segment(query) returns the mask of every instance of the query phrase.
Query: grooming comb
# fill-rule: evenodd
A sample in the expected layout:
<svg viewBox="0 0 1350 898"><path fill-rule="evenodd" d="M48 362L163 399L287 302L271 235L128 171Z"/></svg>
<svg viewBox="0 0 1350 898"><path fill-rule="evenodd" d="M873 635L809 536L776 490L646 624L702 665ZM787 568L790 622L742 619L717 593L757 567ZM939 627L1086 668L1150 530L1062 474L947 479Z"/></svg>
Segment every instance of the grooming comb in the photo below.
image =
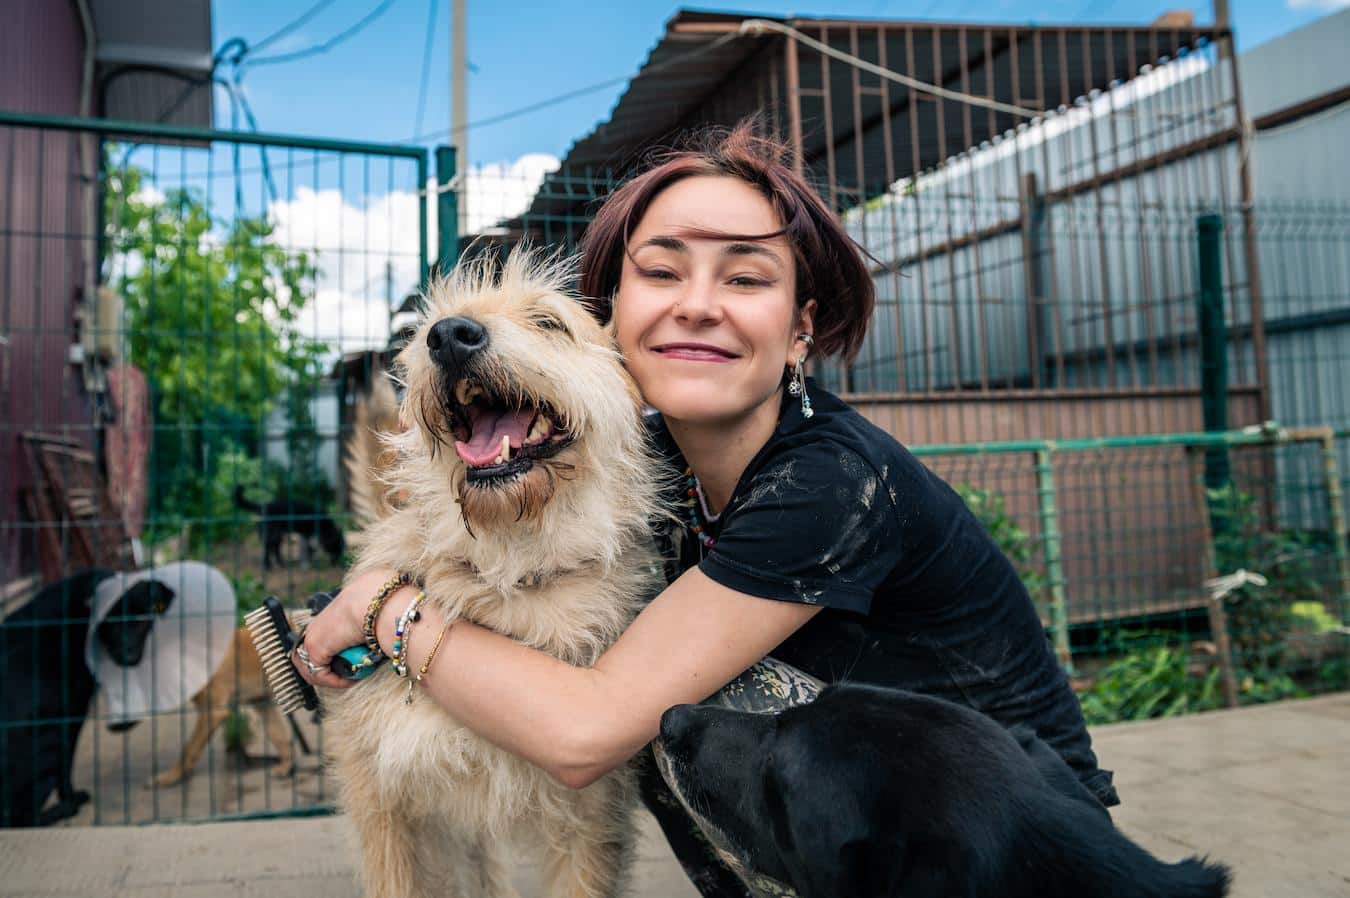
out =
<svg viewBox="0 0 1350 898"><path fill-rule="evenodd" d="M292 714L301 709L314 711L318 705L318 697L313 687L301 677L290 660L290 655L303 633L303 625L299 634L293 631L280 601L275 596L268 596L261 607L245 615L244 622L263 666L264 674L277 706L284 714Z"/></svg>
<svg viewBox="0 0 1350 898"><path fill-rule="evenodd" d="M310 610L293 612L293 618L298 630L293 630L280 601L275 596L268 596L263 605L245 616L244 621L263 665L264 673L276 704L283 713L290 714L301 709L314 710L319 702L313 686L303 679L290 660L291 653L300 642L309 620L333 600L330 594L320 592L311 596L307 603ZM363 646L352 646L335 656L330 665L331 671L346 679L359 680L369 676L384 659L383 655Z"/></svg>

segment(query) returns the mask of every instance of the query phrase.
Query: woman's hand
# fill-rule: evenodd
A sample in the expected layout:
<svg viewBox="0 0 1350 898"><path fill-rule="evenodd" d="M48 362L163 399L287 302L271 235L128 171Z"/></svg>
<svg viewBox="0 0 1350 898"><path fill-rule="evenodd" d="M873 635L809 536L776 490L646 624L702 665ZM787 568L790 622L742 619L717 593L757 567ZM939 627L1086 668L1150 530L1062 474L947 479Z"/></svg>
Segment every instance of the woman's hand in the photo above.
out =
<svg viewBox="0 0 1350 898"><path fill-rule="evenodd" d="M328 666L338 653L352 646L364 645L365 639L363 629L365 615L371 601L382 586L397 573L391 570L372 570L353 578L320 614L312 618L306 630L302 644L318 673L311 673L301 658L293 655L292 662L305 680L315 685L333 688L347 688L359 681L344 679L331 671Z"/></svg>

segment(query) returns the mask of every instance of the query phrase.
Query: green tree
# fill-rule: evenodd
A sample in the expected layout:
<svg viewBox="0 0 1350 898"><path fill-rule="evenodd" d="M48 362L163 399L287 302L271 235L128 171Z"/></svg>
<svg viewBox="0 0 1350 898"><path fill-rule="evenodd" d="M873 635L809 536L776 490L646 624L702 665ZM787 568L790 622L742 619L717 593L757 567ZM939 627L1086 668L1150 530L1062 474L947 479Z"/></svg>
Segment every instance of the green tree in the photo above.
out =
<svg viewBox="0 0 1350 898"><path fill-rule="evenodd" d="M151 525L176 529L181 521L230 519L234 484L258 481L262 422L278 397L311 394L326 346L301 334L296 324L312 293L317 267L307 254L286 249L274 240L274 226L265 215L215 219L202 190L176 187L158 197L148 190L147 172L133 166L108 165L105 169L106 254L112 259L110 286L122 295L125 305L125 349L128 360L145 372L152 388L155 422L150 503ZM108 148L110 161L121 156L115 147Z"/></svg>

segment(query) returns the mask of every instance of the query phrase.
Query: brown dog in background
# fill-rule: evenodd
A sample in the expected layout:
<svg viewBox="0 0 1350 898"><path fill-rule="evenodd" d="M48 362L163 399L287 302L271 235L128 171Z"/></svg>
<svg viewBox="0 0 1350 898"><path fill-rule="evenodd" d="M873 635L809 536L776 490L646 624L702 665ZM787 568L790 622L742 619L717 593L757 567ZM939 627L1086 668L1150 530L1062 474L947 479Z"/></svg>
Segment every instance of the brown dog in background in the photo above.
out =
<svg viewBox="0 0 1350 898"><path fill-rule="evenodd" d="M289 727L275 705L257 652L246 628L238 628L219 666L208 682L191 700L197 712L195 724L176 766L151 779L150 785L157 787L173 786L186 778L197 764L215 732L224 724L235 707L241 705L251 706L259 717L269 740L280 758L271 771L274 776L288 777L294 772L294 754L290 737L294 724ZM299 611L290 614L292 629L297 628L309 619L309 611ZM309 751L302 735L295 730L304 750Z"/></svg>

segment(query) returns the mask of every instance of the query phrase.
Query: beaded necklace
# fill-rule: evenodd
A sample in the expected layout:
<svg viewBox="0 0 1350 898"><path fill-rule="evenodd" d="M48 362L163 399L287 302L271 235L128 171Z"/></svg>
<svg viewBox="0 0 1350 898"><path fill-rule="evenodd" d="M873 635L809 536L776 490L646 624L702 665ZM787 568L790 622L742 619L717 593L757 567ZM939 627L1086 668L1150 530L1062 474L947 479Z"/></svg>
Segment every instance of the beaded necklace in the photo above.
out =
<svg viewBox="0 0 1350 898"><path fill-rule="evenodd" d="M705 549L711 549L715 544L716 540L707 531L708 523L704 521L701 512L702 499L701 494L701 488L693 472L691 467L686 467L685 474L687 487L685 504L688 510L689 523L690 527L699 538Z"/></svg>

